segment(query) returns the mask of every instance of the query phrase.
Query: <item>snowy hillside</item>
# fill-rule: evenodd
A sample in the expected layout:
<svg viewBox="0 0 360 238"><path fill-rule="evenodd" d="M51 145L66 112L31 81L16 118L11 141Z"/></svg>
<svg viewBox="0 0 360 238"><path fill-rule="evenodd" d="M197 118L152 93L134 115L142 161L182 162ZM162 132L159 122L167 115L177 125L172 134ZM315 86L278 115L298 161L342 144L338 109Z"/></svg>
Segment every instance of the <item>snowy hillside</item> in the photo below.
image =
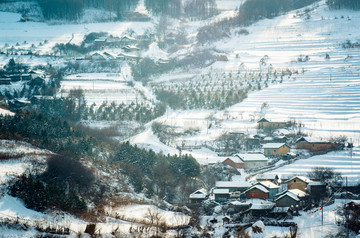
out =
<svg viewBox="0 0 360 238"><path fill-rule="evenodd" d="M359 131L360 83L360 50L356 48L346 49L341 46L347 41L356 42L360 37L357 25L360 19L360 13L355 11L339 10L329 10L323 0L319 4L315 4L307 14L299 14L303 11L294 11L274 19L260 21L253 26L248 27L249 35L245 36L235 36L213 44L217 49L225 51L229 62L217 62L206 70L211 71L224 69L228 72L244 68L248 69L259 70L259 62L264 56L268 57L265 68L270 67L277 69L287 68L297 70L300 74L293 74L281 84L271 85L267 88L260 91L250 93L244 101L221 111L180 111L167 114L166 120L160 119L168 124L188 129L189 125L200 129L200 134L190 137L200 145L204 141L208 141L224 132L234 130L254 133L256 125L253 120L260 119L260 108L263 103L267 103L269 107L265 115L269 120L295 120L305 124L305 131L311 135L327 139L339 135L345 135L356 144L360 143ZM196 75L187 73L176 76L170 75L162 76L160 80L180 80L184 77L188 78ZM206 119L210 115L214 115L220 124L210 129L205 126L209 124ZM309 59L306 63L303 59L306 55ZM186 126L182 121L187 121ZM191 138L183 138L185 141Z"/></svg>

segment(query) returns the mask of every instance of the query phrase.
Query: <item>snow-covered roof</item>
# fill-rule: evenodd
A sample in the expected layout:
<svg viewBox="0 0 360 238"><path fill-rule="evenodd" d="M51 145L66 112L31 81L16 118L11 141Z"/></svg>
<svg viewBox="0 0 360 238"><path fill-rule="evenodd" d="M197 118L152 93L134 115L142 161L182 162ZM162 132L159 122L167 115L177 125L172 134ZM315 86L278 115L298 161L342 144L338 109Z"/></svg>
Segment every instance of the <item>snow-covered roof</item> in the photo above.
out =
<svg viewBox="0 0 360 238"><path fill-rule="evenodd" d="M142 56L144 57L148 57L156 61L163 60L161 61L165 61L168 60L168 56L167 52L164 51L160 49L157 43L153 43L149 45L149 47L148 51L144 52Z"/></svg>
<svg viewBox="0 0 360 238"><path fill-rule="evenodd" d="M229 189L214 189L213 192L215 194L229 194L229 192L230 194Z"/></svg>
<svg viewBox="0 0 360 238"><path fill-rule="evenodd" d="M273 180L277 178L275 177L279 178L279 175L275 174L259 174L261 175L257 175L256 178L259 179L271 179Z"/></svg>
<svg viewBox="0 0 360 238"><path fill-rule="evenodd" d="M285 145L289 147L290 148L290 146L289 146L285 143L268 143L263 145L263 149L276 149L280 148Z"/></svg>
<svg viewBox="0 0 360 238"><path fill-rule="evenodd" d="M128 35L125 35L120 38L122 39L135 40L137 39Z"/></svg>
<svg viewBox="0 0 360 238"><path fill-rule="evenodd" d="M265 203L252 203L251 208L250 206L250 210L269 210L274 209L272 208L276 205L275 204L271 202L267 202Z"/></svg>
<svg viewBox="0 0 360 238"><path fill-rule="evenodd" d="M298 189L291 189L287 191L290 192L298 196L299 198L304 197L306 196L306 192L303 191Z"/></svg>
<svg viewBox="0 0 360 238"><path fill-rule="evenodd" d="M226 158L229 159L233 161L235 163L243 163L243 161L241 161L239 157L233 156ZM226 160L225 158L224 162Z"/></svg>
<svg viewBox="0 0 360 238"><path fill-rule="evenodd" d="M250 190L257 189L265 193L269 193L269 191L263 186L259 184L255 185L254 185L244 192L252 191Z"/></svg>
<svg viewBox="0 0 360 238"><path fill-rule="evenodd" d="M271 189L276 189L281 187L269 181L262 181L258 183L260 184L266 188Z"/></svg>
<svg viewBox="0 0 360 238"><path fill-rule="evenodd" d="M257 161L268 161L268 160L264 155L259 153L255 153L251 154L250 153L248 154L235 154L235 156L239 157L237 158L241 158L239 159L244 162Z"/></svg>
<svg viewBox="0 0 360 238"><path fill-rule="evenodd" d="M303 176L295 176L291 178L284 182L286 183L290 182L292 180L297 178L302 181L306 183L310 183L312 181L308 178Z"/></svg>
<svg viewBox="0 0 360 238"><path fill-rule="evenodd" d="M0 116L13 116L16 114L8 110L0 108Z"/></svg>
<svg viewBox="0 0 360 238"><path fill-rule="evenodd" d="M196 191L189 195L189 198L194 199L202 199L206 198L207 194L207 190L203 188L201 189L200 189Z"/></svg>
<svg viewBox="0 0 360 238"><path fill-rule="evenodd" d="M301 137L301 138L296 141L298 142L305 141L311 143L327 143L320 138L312 137Z"/></svg>
<svg viewBox="0 0 360 238"><path fill-rule="evenodd" d="M258 122L258 123L261 122L269 122L267 119L263 118L261 118Z"/></svg>
<svg viewBox="0 0 360 238"><path fill-rule="evenodd" d="M308 185L313 186L322 186L327 184L324 182L316 181L318 182L312 181L311 182L310 181Z"/></svg>
<svg viewBox="0 0 360 238"><path fill-rule="evenodd" d="M298 196L291 192L287 191L287 192L280 196L276 199L274 200L276 201L286 196L290 197L291 198L296 201L300 201L300 198L299 200Z"/></svg>
<svg viewBox="0 0 360 238"><path fill-rule="evenodd" d="M270 212L273 213L287 213L289 211L289 207L274 207L272 211Z"/></svg>
<svg viewBox="0 0 360 238"><path fill-rule="evenodd" d="M243 181L246 179L241 175L233 175L231 179L231 181Z"/></svg>
<svg viewBox="0 0 360 238"><path fill-rule="evenodd" d="M245 181L242 181L236 180L234 181L217 181L215 185L216 188L247 188L251 186L251 184Z"/></svg>

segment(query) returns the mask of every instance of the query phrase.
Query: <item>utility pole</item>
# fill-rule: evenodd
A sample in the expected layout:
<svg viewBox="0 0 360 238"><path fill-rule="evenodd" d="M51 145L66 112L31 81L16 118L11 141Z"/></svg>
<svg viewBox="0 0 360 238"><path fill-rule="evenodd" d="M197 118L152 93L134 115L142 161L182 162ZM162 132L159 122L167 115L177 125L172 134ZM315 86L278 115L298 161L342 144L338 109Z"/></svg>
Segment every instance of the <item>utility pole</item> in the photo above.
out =
<svg viewBox="0 0 360 238"><path fill-rule="evenodd" d="M321 224L323 227L323 212L324 208L323 205L323 201L322 199L321 206L321 217L322 215L321 220Z"/></svg>

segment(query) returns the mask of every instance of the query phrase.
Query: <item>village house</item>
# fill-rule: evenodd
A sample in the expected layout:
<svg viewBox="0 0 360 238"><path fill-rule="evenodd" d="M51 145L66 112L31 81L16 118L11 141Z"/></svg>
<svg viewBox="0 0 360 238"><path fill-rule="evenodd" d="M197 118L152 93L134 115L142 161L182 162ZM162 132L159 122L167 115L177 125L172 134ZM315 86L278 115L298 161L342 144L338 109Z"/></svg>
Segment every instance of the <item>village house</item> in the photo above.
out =
<svg viewBox="0 0 360 238"><path fill-rule="evenodd" d="M263 145L264 155L269 156L274 156L285 155L290 152L290 146L285 143L268 143Z"/></svg>
<svg viewBox="0 0 360 238"><path fill-rule="evenodd" d="M271 199L277 194L279 193L279 188L281 187L269 181L262 181L257 183L258 184L262 186L267 189L269 193L268 198Z"/></svg>
<svg viewBox="0 0 360 238"><path fill-rule="evenodd" d="M43 86L45 83L45 79L40 77L36 77L29 81L28 82L27 84L31 86Z"/></svg>
<svg viewBox="0 0 360 238"><path fill-rule="evenodd" d="M141 50L139 48L134 45L127 45L123 47L122 46L122 50L124 50L126 52L135 52Z"/></svg>
<svg viewBox="0 0 360 238"><path fill-rule="evenodd" d="M256 180L259 182L265 181L269 181L277 185L280 183L281 183L281 181L280 177L276 174L259 174L261 175L257 175Z"/></svg>
<svg viewBox="0 0 360 238"><path fill-rule="evenodd" d="M215 188L218 189L227 189L230 191L228 192L233 192L238 191L243 192L247 190L251 185L249 182L236 180L234 181L216 181Z"/></svg>
<svg viewBox="0 0 360 238"><path fill-rule="evenodd" d="M303 176L296 176L284 182L286 185L287 183L287 188L288 190L293 189L298 189L305 192L307 191L307 186L311 181L311 180Z"/></svg>
<svg viewBox="0 0 360 238"><path fill-rule="evenodd" d="M333 149L337 147L338 146L336 143L326 142L318 138L302 137L296 141L296 148L299 149L305 149L313 152L328 151Z"/></svg>
<svg viewBox="0 0 360 238"><path fill-rule="evenodd" d="M0 78L0 85L11 85L11 79L9 78Z"/></svg>
<svg viewBox="0 0 360 238"><path fill-rule="evenodd" d="M261 185L258 184L251 187L247 190L245 192L247 200L248 199L256 199L254 198L260 199L264 199L264 200L269 198L269 192L266 188Z"/></svg>
<svg viewBox="0 0 360 238"><path fill-rule="evenodd" d="M205 200L208 196L208 194L206 190L207 189L201 188L203 189L200 189L190 194L189 197L190 203L194 203L196 204L200 203Z"/></svg>
<svg viewBox="0 0 360 238"><path fill-rule="evenodd" d="M121 40L122 44L131 45L131 44L135 44L137 41L137 39L128 35L125 35L121 37Z"/></svg>
<svg viewBox="0 0 360 238"><path fill-rule="evenodd" d="M247 210L251 207L251 204L242 202L238 200L234 201L232 201L228 203L229 210L228 211L229 213L236 213L243 212ZM230 212L229 211L230 209Z"/></svg>
<svg viewBox="0 0 360 238"><path fill-rule="evenodd" d="M250 154L235 154L236 157L239 158L242 163L244 163L245 167L245 169L249 170L264 167L268 165L268 159L262 154L258 153L254 153Z"/></svg>
<svg viewBox="0 0 360 238"><path fill-rule="evenodd" d="M233 168L237 169L241 169L245 168L245 163L241 161L238 157L228 157L230 158L226 158L222 163L225 165L227 165Z"/></svg>
<svg viewBox="0 0 360 238"><path fill-rule="evenodd" d="M99 52L97 52L93 53L93 54L89 56L89 59L94 60L106 60L106 58L103 54Z"/></svg>
<svg viewBox="0 0 360 238"><path fill-rule="evenodd" d="M249 211L250 212L252 216L259 217L267 217L275 206L275 203L266 200L260 199L250 199L245 202L251 204Z"/></svg>
<svg viewBox="0 0 360 238"><path fill-rule="evenodd" d="M286 121L280 122L279 121L275 122L270 121L264 118L262 118L257 122L258 124L258 129L275 129L284 128L288 126L289 124L290 123Z"/></svg>
<svg viewBox="0 0 360 238"><path fill-rule="evenodd" d="M139 56L130 54L123 53L119 53L116 58L116 59L128 61L134 61L134 62L139 60L140 58Z"/></svg>
<svg viewBox="0 0 360 238"><path fill-rule="evenodd" d="M279 207L295 207L300 205L300 200L297 196L297 195L291 192L287 191L285 193L275 199L276 206Z"/></svg>

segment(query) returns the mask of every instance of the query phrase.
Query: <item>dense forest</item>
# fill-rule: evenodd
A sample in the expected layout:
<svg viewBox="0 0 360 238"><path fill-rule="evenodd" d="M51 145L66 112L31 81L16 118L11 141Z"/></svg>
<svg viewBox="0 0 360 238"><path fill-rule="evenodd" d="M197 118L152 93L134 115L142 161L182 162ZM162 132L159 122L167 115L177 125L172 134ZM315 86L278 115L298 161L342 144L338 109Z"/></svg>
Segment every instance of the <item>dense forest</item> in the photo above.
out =
<svg viewBox="0 0 360 238"><path fill-rule="evenodd" d="M327 0L327 4L328 4L330 8L337 9L345 8L355 10L360 10L360 1L356 0Z"/></svg>
<svg viewBox="0 0 360 238"><path fill-rule="evenodd" d="M38 2L42 13L45 20L66 20L75 21L81 18L85 9L95 9L104 10L115 14L117 16L112 20L121 20L127 14L134 11L140 0L50 0L52 1L44 0L27 0L30 2ZM180 0L145 0L145 6L147 11L154 15L168 15L177 18L183 16L194 18L205 18L214 15L217 11L216 0L192 0L188 1ZM0 0L0 3L9 1L6 0Z"/></svg>
<svg viewBox="0 0 360 238"><path fill-rule="evenodd" d="M192 178L200 176L200 166L193 157L188 155L174 156L159 154L133 146L128 143L118 143L100 140L97 135L91 136L82 128L65 120L55 120L40 113L33 113L29 111L23 111L18 113L13 117L0 117L0 126L1 134L0 139L12 139L26 141L41 148L48 149L56 153L46 160L46 170L42 169L43 164L34 164L33 168L16 180L9 188L10 194L23 199L27 207L40 211L48 209L59 209L79 215L87 211L87 203L99 204L108 197L106 191L111 193L109 186L96 179L92 169L83 166L82 160L90 160L95 167L99 166L108 171L112 171L114 179L121 179L127 190L130 184L136 192L142 192L148 197L157 196L169 202L179 202L186 201L189 195L197 185L195 183L200 182ZM98 157L106 151L107 155L104 159ZM124 181L124 174L129 178Z"/></svg>

